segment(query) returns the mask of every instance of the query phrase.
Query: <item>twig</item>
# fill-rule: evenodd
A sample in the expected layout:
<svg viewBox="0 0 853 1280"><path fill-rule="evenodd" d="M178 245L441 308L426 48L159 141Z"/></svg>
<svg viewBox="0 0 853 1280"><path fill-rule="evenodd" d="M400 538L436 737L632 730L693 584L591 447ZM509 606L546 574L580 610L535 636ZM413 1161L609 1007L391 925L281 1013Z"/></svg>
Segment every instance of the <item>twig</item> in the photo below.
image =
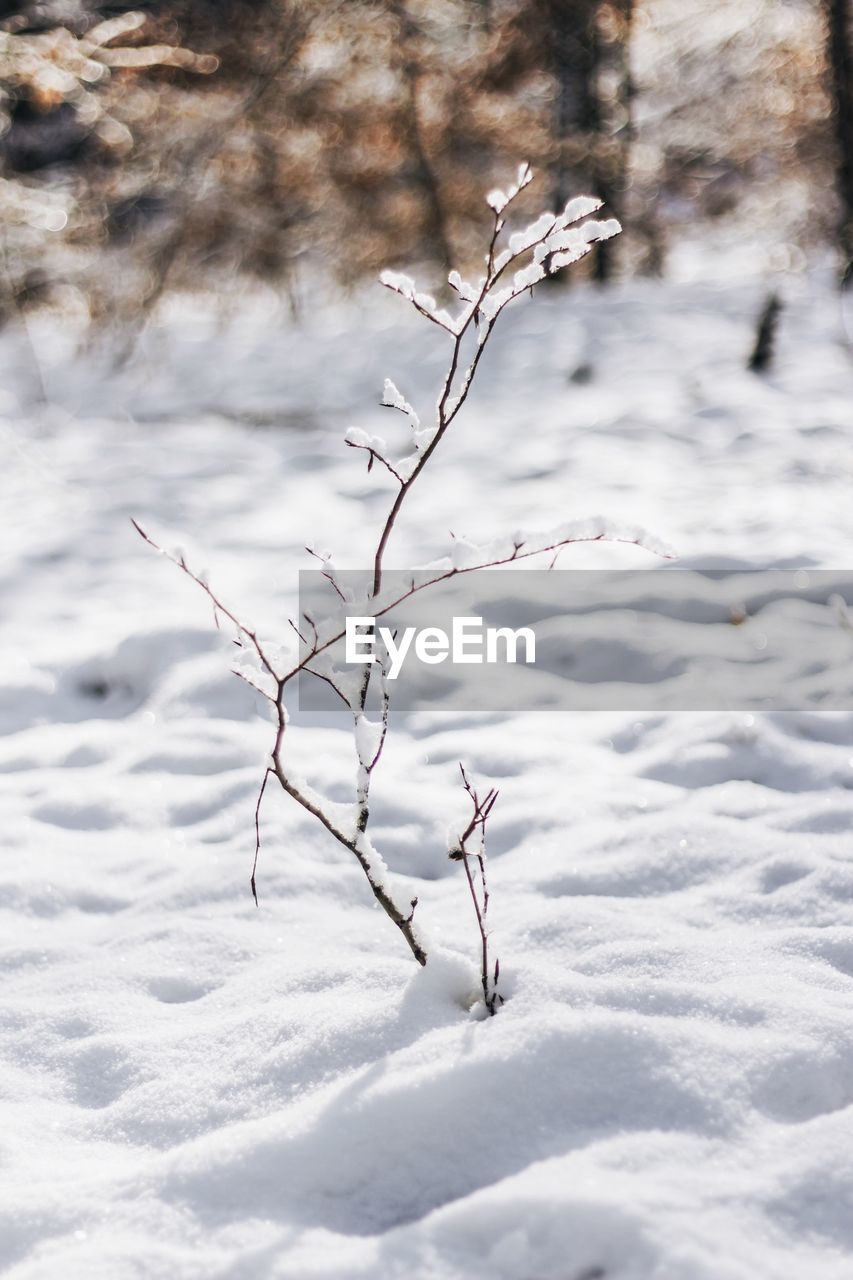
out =
<svg viewBox="0 0 853 1280"><path fill-rule="evenodd" d="M166 557L203 590L213 606L215 619L226 618L236 629L238 642L247 641L273 685L273 694L261 687L245 672L237 672L274 707L275 737L255 808L255 854L250 885L258 903L256 876L260 847L260 808L270 774L274 774L282 789L357 859L379 904L401 932L414 958L423 966L428 956L414 923L417 898L411 898L408 911L399 906L385 881L385 867L368 838L371 778L383 753L389 725L388 654L379 657L381 720L370 725L365 716L374 664L366 664L358 690L348 697L327 667L319 670L315 662L345 636L345 627L325 636L308 614L309 639L292 620L290 624L306 650L288 670L280 671L255 630L242 622L180 554L167 553L134 519L133 526L147 544ZM346 443L369 453L368 470L377 459L399 484L374 550L371 600L374 622L411 596L459 574L498 566L561 549L575 542L609 540L640 543L642 538L565 528L533 545L523 538L514 539L508 552L484 552L478 563L439 569L420 583L414 580L392 601L380 601L384 554L407 495L466 401L493 327L506 306L544 277L584 255L596 240L615 234L618 223L588 223L583 235L567 230L600 205L595 201L569 205L561 215L545 215L500 253L496 252L507 209L532 178L529 166L522 166L509 193L494 192L487 198L494 215L483 278L476 287L466 284L453 272L450 281L464 304L456 320L435 311L431 298L415 294L414 285L400 277L382 281L405 295L417 311L447 331L453 341L448 366L437 398L433 431L425 436L414 411L395 388L386 384L387 404L407 414L415 432L416 455L397 467L384 455L382 442L370 437L348 439ZM288 720L284 697L291 681L302 671L329 684L352 712L358 770L352 826L340 822L321 795L292 775L283 757ZM485 862L485 827L498 793L493 789L481 800L462 769L462 777L473 806L472 818L450 855L463 861L480 933L483 994L488 1014L494 1014L502 998L496 991L500 970L497 960L491 972L486 921L489 899ZM321 555L322 572L344 606L348 604L329 558ZM505 274L529 254L532 261L497 293L495 289ZM462 350L471 331L476 331L475 347L467 367L462 371Z"/></svg>
<svg viewBox="0 0 853 1280"><path fill-rule="evenodd" d="M405 485L405 481L389 460L385 456L372 446L359 443L352 440L346 440L345 444L349 447L362 450L367 452L369 456L367 469L368 473L372 470L374 461L381 463L398 482L401 486Z"/></svg>
<svg viewBox="0 0 853 1280"><path fill-rule="evenodd" d="M481 799L468 778L464 766L460 763L460 769L465 789L472 803L472 815L466 828L449 851L448 857L463 863L480 936L481 956L481 981L485 1006L490 1016L494 1016L504 999L497 991L500 968L499 960L495 959L494 968L490 967L487 922L489 895L486 873L485 844L486 824L499 793L494 787ZM480 894L479 898L471 863L472 858L476 860L480 879ZM473 850L469 846L471 840L477 840Z"/></svg>
<svg viewBox="0 0 853 1280"><path fill-rule="evenodd" d="M168 552L146 533L136 520L132 520L133 526L146 543L174 564L201 588L221 614L230 620L240 633L247 638L265 669L274 680L276 692L272 702L275 710L276 730L270 768L285 791L324 826L328 832L355 856L366 876L376 899L402 933L416 960L422 965L426 963L426 951L418 937L412 921L399 907L384 884L382 874L377 874L372 861L373 853L362 831L348 832L339 827L322 808L322 797L315 797L288 775L282 757L287 721L284 695L287 682L298 670L307 669L311 675L323 677L306 666L310 656L285 678L278 673L253 629L242 623L231 609L227 607L200 576L191 570L184 557Z"/></svg>
<svg viewBox="0 0 853 1280"><path fill-rule="evenodd" d="M149 546L172 562L198 586L209 598L216 612L227 618L235 627L240 634L246 637L267 673L277 680L277 673L259 640L255 631L242 623L235 613L218 598L205 580L191 569L182 555L176 555L168 551L150 537L140 524L132 517L131 523L138 533Z"/></svg>
<svg viewBox="0 0 853 1280"><path fill-rule="evenodd" d="M256 803L255 812L255 822L256 842L254 858L250 882L252 893L257 908L259 904L256 883L256 875L261 844L260 828L259 824L260 818L260 810L267 782L273 771L269 766L264 773Z"/></svg>

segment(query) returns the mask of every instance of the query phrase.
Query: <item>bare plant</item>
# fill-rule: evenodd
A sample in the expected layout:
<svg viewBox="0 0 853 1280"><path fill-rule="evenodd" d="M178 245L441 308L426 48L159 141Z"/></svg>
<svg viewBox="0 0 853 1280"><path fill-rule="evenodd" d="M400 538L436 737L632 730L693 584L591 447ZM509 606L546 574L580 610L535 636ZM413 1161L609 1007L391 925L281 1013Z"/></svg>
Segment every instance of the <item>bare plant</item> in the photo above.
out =
<svg viewBox="0 0 853 1280"><path fill-rule="evenodd" d="M381 282L407 299L419 314L448 334L451 348L447 370L438 394L433 422L422 429L417 413L389 380L381 403L404 414L411 426L414 447L403 458L393 459L384 440L351 428L345 443L368 454L368 472L378 461L395 482L396 491L377 537L365 600L355 600L342 588L330 557L320 556L331 599L328 616L321 620L306 617L290 624L300 645L288 666L282 666L256 630L246 624L179 555L168 554L134 521L135 527L145 541L172 560L209 597L217 623L224 618L235 628L237 643L254 657L254 668L235 670L271 704L275 733L255 812L256 849L251 885L257 903L257 858L260 848L259 808L270 776L357 859L378 902L402 934L414 958L424 966L428 951L414 920L417 898L402 901L394 891L384 862L368 836L371 784L387 740L389 707L386 654L378 656L380 715L376 721L366 715L373 665L357 676L335 667L330 650L344 638L346 612L380 619L406 599L459 574L493 568L547 553L553 562L567 545L606 539L642 545L665 555L661 546L638 530L620 530L602 521L575 521L546 534L518 535L481 547L457 541L449 558L434 564L403 590L383 590L383 566L388 544L406 498L468 398L484 350L497 320L507 305L547 276L582 258L597 243L621 230L615 221L582 221L601 206L599 201L584 197L570 201L560 214L545 214L498 248L507 209L533 176L525 164L509 192L493 191L486 197L494 218L482 278L472 285L452 271L448 281L462 302L459 313L452 317L404 276L385 272ZM345 815L298 776L284 750L289 739L286 694L301 672L328 684L352 718L357 770L353 801ZM474 809L473 818L452 854L463 860L477 914L481 945L484 1001L490 1014L497 1008L497 965L490 975L485 920L488 902L482 846L486 820L497 795L493 790L481 801L462 772ZM470 862L472 856L480 870L479 899ZM469 843L476 837L480 844L472 851Z"/></svg>
<svg viewBox="0 0 853 1280"><path fill-rule="evenodd" d="M489 895L486 873L485 848L486 824L499 793L494 787L481 799L468 778L463 765L459 765L465 789L471 801L473 812L468 824L447 855L453 860L462 861L474 909L481 945L481 979L485 1008L492 1017L504 1000L497 990L500 973L500 959L495 959L493 969L490 962L487 923ZM479 895L471 865L472 859L476 862L480 884Z"/></svg>

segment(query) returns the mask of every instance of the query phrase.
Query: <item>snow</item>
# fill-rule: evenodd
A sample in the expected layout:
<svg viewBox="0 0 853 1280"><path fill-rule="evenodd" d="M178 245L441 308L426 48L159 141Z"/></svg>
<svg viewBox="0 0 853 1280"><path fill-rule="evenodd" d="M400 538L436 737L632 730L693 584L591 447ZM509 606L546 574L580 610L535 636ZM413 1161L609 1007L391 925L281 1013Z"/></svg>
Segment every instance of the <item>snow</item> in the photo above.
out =
<svg viewBox="0 0 853 1280"><path fill-rule="evenodd" d="M355 729L355 743L357 758L362 765L370 765L376 756L381 742L383 723L372 721L362 713L356 716Z"/></svg>
<svg viewBox="0 0 853 1280"><path fill-rule="evenodd" d="M306 543L330 548L338 570L363 566L394 481L377 467L369 477L340 439L346 420L371 436L384 375L404 376L413 402L429 404L448 338L378 289L375 302L334 304L291 327L260 297L220 328L186 302L167 313L128 372L100 370L48 316L30 329L52 404L35 404L32 352L10 325L0 341L4 513L0 813L3 835L0 1051L0 1260L11 1280L213 1280L427 1277L431 1280L846 1280L853 1265L853 724L850 714L423 714L395 719L372 789L371 839L432 949L423 971L374 900L356 861L271 783L263 800L257 910L249 892L256 798L271 735L262 700L229 672L236 651L199 590L133 533L131 514L165 546L177 545L241 617L284 644ZM685 564L845 567L849 555L851 366L836 299L819 281L789 281L776 372L761 380L742 368L766 283L748 276L736 285L637 283L607 290L547 290L502 319L473 394L411 498L388 553L390 565L421 564L442 554L452 530L464 549L528 525L642 526L679 550ZM446 858L446 833L467 810L458 761L477 784L501 788L488 828L491 940L506 1002L494 1019L481 1017L474 917L460 865ZM290 709L289 746L305 784L352 822L353 739L335 720ZM593 543L564 552L565 567L653 567L656 557L637 547Z"/></svg>
<svg viewBox="0 0 853 1280"><path fill-rule="evenodd" d="M410 420L413 429L416 433L420 425L418 416L415 411L395 385L391 379L386 378L384 384L382 404L387 407L392 407L406 414Z"/></svg>
<svg viewBox="0 0 853 1280"><path fill-rule="evenodd" d="M388 448L384 438L370 434L359 427L349 427L345 434L345 441L355 447L372 450L377 453L384 454Z"/></svg>
<svg viewBox="0 0 853 1280"><path fill-rule="evenodd" d="M519 166L515 182L506 192L500 189L494 189L487 194L486 202L493 211L499 216L518 194L522 190L532 182L533 175L529 165L525 163Z"/></svg>

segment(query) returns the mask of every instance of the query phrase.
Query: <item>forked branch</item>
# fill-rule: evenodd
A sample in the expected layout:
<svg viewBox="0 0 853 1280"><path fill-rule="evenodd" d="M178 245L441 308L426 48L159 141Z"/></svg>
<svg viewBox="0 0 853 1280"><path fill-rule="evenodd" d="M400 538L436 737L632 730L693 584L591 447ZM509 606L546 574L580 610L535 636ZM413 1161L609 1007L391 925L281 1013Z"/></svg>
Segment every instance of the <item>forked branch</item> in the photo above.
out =
<svg viewBox="0 0 853 1280"><path fill-rule="evenodd" d="M451 339L451 354L436 405L433 430L421 433L414 455L404 460L403 468L392 464L383 451L348 438L347 444L370 448L369 470L375 456L401 483L384 522L374 554L373 595L380 592L385 551L405 499L467 399L483 353L497 321L509 303L549 275L582 258L598 242L619 233L620 227L615 220L600 222L588 221L579 229L576 224L601 207L600 201L583 198L569 202L560 214L544 214L524 230L511 237L507 248L498 254L497 247L506 223L505 212L533 179L532 169L526 164L520 167L515 184L506 192L494 191L486 198L494 219L485 260L486 272L476 286L465 282L455 270L448 279L464 304L456 318L437 308L433 297L418 292L412 280L392 272L382 273L382 284L406 298L416 311L447 332ZM473 332L474 349L463 370L465 346ZM511 283L500 289L496 286L515 268ZM414 411L400 398L392 407ZM523 260L529 259L525 267L518 269Z"/></svg>
<svg viewBox="0 0 853 1280"><path fill-rule="evenodd" d="M472 805L472 814L468 824L449 851L448 856L463 863L469 890L473 905L480 939L481 965L481 981L485 1006L492 1017L504 1000L497 990L501 965L496 957L492 967L489 954L489 937L487 922L489 895L486 871L485 839L487 821L499 794L493 787L482 799L471 783L461 762L460 769L464 786Z"/></svg>
<svg viewBox="0 0 853 1280"><path fill-rule="evenodd" d="M414 925L416 897L401 906L392 892L384 862L369 840L370 786L385 747L389 717L388 674L380 657L380 720L371 722L366 713L373 666L367 665L359 680L333 669L330 651L346 634L340 615L353 606L339 586L331 559L321 554L322 572L336 598L329 618L317 622L306 617L307 629L290 624L304 647L289 666L274 659L272 650L188 565L183 555L168 553L134 520L134 527L147 544L164 554L208 596L217 626L223 618L235 628L235 642L257 660L254 672L236 672L273 707L274 739L255 808L255 854L250 885L257 903L257 867L260 850L260 810L270 776L357 859L379 904L401 932L414 958L424 966L427 950ZM381 282L407 299L418 312L450 337L449 363L438 392L432 424L422 427L416 412L391 381L386 381L382 403L407 417L412 433L412 449L400 459L389 458L385 441L354 428L347 433L346 444L367 453L369 471L377 460L395 482L396 492L379 530L372 560L372 583L365 610L376 620L412 595L460 574L503 565L544 553L556 554L571 543L607 539L643 544L665 556L666 550L638 530L619 531L601 523L567 525L546 536L519 535L485 549L457 545L453 556L392 600L381 596L384 556L407 496L467 400L493 327L508 305L538 282L583 257L598 242L619 232L618 222L587 220L601 205L588 197L569 202L561 213L545 214L501 245L507 210L533 177L525 164L508 192L494 191L486 198L493 218L482 278L472 285L454 271L448 278L461 303L455 317L438 308L433 298L419 292L409 278L384 272ZM326 683L352 715L357 769L353 801L348 818L294 773L284 753L289 721L284 697L291 683L302 672ZM462 778L472 804L472 818L449 855L463 862L480 934L483 995L488 1013L494 1014L502 999L497 990L499 963L491 964L486 923L489 902L484 849L486 823L498 794L493 789L481 799L462 769Z"/></svg>

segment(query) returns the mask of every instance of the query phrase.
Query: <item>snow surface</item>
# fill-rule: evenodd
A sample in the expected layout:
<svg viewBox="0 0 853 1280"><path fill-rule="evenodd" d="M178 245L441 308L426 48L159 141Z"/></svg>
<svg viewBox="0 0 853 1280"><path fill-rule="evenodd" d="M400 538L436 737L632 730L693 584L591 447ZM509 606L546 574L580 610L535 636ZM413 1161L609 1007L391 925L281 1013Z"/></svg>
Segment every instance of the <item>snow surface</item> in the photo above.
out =
<svg viewBox="0 0 853 1280"><path fill-rule="evenodd" d="M395 725L376 783L373 839L417 907L435 955L421 972L371 898L359 867L279 791L266 790L257 911L249 893L255 797L270 736L256 696L229 673L233 647L193 585L137 539L130 515L188 558L267 635L282 637L305 542L331 549L338 567L360 567L390 479L342 442L346 426L411 433L405 418L378 408L384 376L397 378L425 422L443 337L379 289L375 300L315 310L294 327L261 297L222 323L185 303L162 321L129 371L100 369L51 318L2 337L2 675L0 809L3 836L0 1124L0 1260L11 1280L235 1280L417 1276L434 1280L847 1280L853 1268L853 718L846 715L421 715ZM849 567L853 372L835 299L819 285L791 287L775 374L760 380L742 369L764 285L750 279L733 286L637 284L605 292L547 290L506 317L484 362L483 381L412 500L391 549L391 564L424 563L455 535L484 541L509 529L600 515L649 527L692 564ZM492 916L506 1006L484 1021L476 1002L476 936L460 867L445 856L447 830L466 812L456 767L461 758L476 781L502 789L490 828ZM353 778L352 740L323 719L295 716L308 781L343 802ZM645 551L579 547L565 567L652 565ZM36 353L51 403L39 406Z"/></svg>

